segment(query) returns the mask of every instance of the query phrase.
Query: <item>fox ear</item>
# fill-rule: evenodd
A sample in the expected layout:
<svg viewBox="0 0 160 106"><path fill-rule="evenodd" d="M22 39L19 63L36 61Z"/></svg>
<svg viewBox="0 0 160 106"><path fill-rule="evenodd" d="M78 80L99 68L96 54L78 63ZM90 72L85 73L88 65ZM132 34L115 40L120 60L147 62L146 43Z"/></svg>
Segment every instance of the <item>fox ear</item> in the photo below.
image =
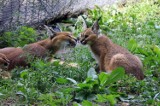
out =
<svg viewBox="0 0 160 106"><path fill-rule="evenodd" d="M88 18L85 18L82 14L81 18L82 16L83 28L81 29L86 30L87 28L87 24L86 19Z"/></svg>
<svg viewBox="0 0 160 106"><path fill-rule="evenodd" d="M94 33L97 34L98 34L99 30L99 25L97 20L96 23L95 21L91 28Z"/></svg>
<svg viewBox="0 0 160 106"><path fill-rule="evenodd" d="M58 25L53 25L52 27L53 31L58 32L62 32L62 31L59 25L57 24Z"/></svg>
<svg viewBox="0 0 160 106"><path fill-rule="evenodd" d="M45 25L44 26L46 29L47 30L47 34L49 37L51 39L56 36L56 33L52 28Z"/></svg>
<svg viewBox="0 0 160 106"><path fill-rule="evenodd" d="M94 33L98 35L99 33L99 23L98 23L101 18L102 17L98 18L99 19L95 21L91 28Z"/></svg>

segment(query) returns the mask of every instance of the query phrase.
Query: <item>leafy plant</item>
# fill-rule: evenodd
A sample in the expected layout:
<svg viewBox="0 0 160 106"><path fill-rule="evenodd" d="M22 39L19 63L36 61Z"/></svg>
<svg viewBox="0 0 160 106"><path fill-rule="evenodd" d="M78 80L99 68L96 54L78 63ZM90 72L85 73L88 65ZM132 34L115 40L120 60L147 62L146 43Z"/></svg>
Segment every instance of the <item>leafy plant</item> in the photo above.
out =
<svg viewBox="0 0 160 106"><path fill-rule="evenodd" d="M9 46L13 46L17 47L20 46L24 46L24 45L35 41L36 39L36 33L34 29L32 28L27 27L23 26L18 28L17 29L17 30L10 32L5 32L2 39L6 42L7 42L8 47Z"/></svg>
<svg viewBox="0 0 160 106"><path fill-rule="evenodd" d="M96 94L97 96L97 102L104 102L109 101L111 105L117 104L116 103L115 98L119 96L117 95L113 95L108 92L112 92L107 88L109 87L115 82L116 82L122 78L123 78L124 74L124 69L122 68L117 68L116 70L112 71L113 72L109 74L102 72L97 76L97 75L94 69L92 68L90 68L87 75L87 79L83 82L82 83L78 83L74 80L72 79L68 79L75 84L76 84L75 87L75 94L76 92L75 99L77 100L81 100L79 101L85 100L89 100L91 101L96 100ZM102 93L108 93L107 95Z"/></svg>
<svg viewBox="0 0 160 106"><path fill-rule="evenodd" d="M134 77L128 76L122 77L123 74L122 69L118 69L109 74L103 72L97 75L92 67L94 67L96 63L93 58L89 50L86 46L77 45L74 49L69 49L68 52L56 55L54 56L59 59L54 59L54 62L49 62L41 59L37 59L31 63L31 67L25 68L17 68L12 71L12 79L0 79L0 104L5 106L8 102L14 105L49 105L64 106L68 105L79 106L97 106L102 105L106 106L111 105L124 105L125 102L127 105L136 106L142 105L160 106L160 82L159 84L160 78L160 35L160 13L159 15L160 6L158 0L149 0L145 1L141 0L133 3L127 3L123 6L115 5L108 8L102 8L96 7L92 10L88 10L88 12L83 15L87 22L87 26L91 26L94 21L101 16L100 25L101 32L105 34L114 42L126 48L133 53L139 56L143 63L144 69L145 79L141 81L137 81ZM7 32L4 36L0 38L1 47L7 46L22 46L31 42L34 42L37 37L33 28L25 27L20 27L16 30L11 32ZM82 30L83 22L82 18L80 15L79 18L69 18L69 20L66 20L59 24L64 31L69 31L73 32L75 36L79 36Z"/></svg>

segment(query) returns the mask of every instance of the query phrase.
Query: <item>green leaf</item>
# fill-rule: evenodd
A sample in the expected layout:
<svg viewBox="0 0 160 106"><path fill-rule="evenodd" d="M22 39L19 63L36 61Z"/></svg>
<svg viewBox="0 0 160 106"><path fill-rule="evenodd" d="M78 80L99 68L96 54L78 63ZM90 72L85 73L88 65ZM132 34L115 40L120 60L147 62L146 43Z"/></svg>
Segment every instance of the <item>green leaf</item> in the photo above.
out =
<svg viewBox="0 0 160 106"><path fill-rule="evenodd" d="M97 99L96 101L102 103L109 101L112 106L116 104L116 97L119 97L119 95L115 95L109 94L111 95L102 94L98 94L96 95Z"/></svg>
<svg viewBox="0 0 160 106"><path fill-rule="evenodd" d="M73 78L68 78L66 79L74 83L75 84L77 84L76 80L72 79Z"/></svg>
<svg viewBox="0 0 160 106"><path fill-rule="evenodd" d="M115 82L124 77L125 73L125 72L124 68L120 67L117 68L111 72L111 73L108 77L108 79L105 84L106 85L108 85Z"/></svg>
<svg viewBox="0 0 160 106"><path fill-rule="evenodd" d="M116 103L116 97L120 96L118 95L107 95L106 97L112 106L114 106Z"/></svg>
<svg viewBox="0 0 160 106"><path fill-rule="evenodd" d="M93 106L92 102L85 100L82 102L82 106Z"/></svg>
<svg viewBox="0 0 160 106"><path fill-rule="evenodd" d="M82 89L88 89L92 87L92 85L91 84L79 83L78 86L79 87Z"/></svg>
<svg viewBox="0 0 160 106"><path fill-rule="evenodd" d="M100 82L100 85L103 86L104 86L104 85L106 82L108 78L109 74L105 73L106 72L101 72L98 77Z"/></svg>
<svg viewBox="0 0 160 106"><path fill-rule="evenodd" d="M59 66L60 65L60 61L59 60L55 60L53 63L54 66Z"/></svg>
<svg viewBox="0 0 160 106"><path fill-rule="evenodd" d="M128 42L128 48L130 51L134 51L136 49L138 45L136 41L134 40L136 39L131 38Z"/></svg>
<svg viewBox="0 0 160 106"><path fill-rule="evenodd" d="M94 68L90 68L87 74L87 77L91 77L93 79L97 79L98 78L96 72Z"/></svg>
<svg viewBox="0 0 160 106"><path fill-rule="evenodd" d="M26 79L28 74L28 70L22 70L24 71L20 72L20 77L24 79Z"/></svg>
<svg viewBox="0 0 160 106"><path fill-rule="evenodd" d="M160 58L160 48L156 45L155 44L153 50Z"/></svg>
<svg viewBox="0 0 160 106"><path fill-rule="evenodd" d="M64 78L57 78L56 81L57 83L64 84L68 82L68 80Z"/></svg>
<svg viewBox="0 0 160 106"><path fill-rule="evenodd" d="M101 94L98 94L96 95L97 99L96 101L101 103L106 102L107 102L107 99L102 96ZM105 93L105 95L106 95L106 94Z"/></svg>
<svg viewBox="0 0 160 106"><path fill-rule="evenodd" d="M17 94L15 95L20 95L26 98L27 98L26 94L22 93L24 92L19 91L15 93Z"/></svg>

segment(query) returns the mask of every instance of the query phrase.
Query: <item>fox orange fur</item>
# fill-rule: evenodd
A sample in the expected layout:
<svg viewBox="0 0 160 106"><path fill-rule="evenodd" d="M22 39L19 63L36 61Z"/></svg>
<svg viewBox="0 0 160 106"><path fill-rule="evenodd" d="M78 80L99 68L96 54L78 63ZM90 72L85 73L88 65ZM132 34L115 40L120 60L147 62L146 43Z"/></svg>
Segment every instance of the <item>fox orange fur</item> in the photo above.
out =
<svg viewBox="0 0 160 106"><path fill-rule="evenodd" d="M5 55L1 53L0 54L0 69L6 69L9 63L10 62L6 56L7 55Z"/></svg>
<svg viewBox="0 0 160 106"><path fill-rule="evenodd" d="M33 43L27 45L22 48L17 48L11 47L0 49L0 53L3 53L7 57L10 62L9 67L8 65L8 70L10 70L16 67L17 66L28 66L29 64L29 62L27 62L28 56L32 56L42 58L46 57L50 54L54 54L58 51L65 46L70 47L74 47L76 44L76 40L72 35L72 33L68 32L56 32L50 28L46 26L45 26L50 32L50 37L44 40L43 40Z"/></svg>
<svg viewBox="0 0 160 106"><path fill-rule="evenodd" d="M136 78L140 80L144 79L144 75L142 69L143 68L141 60L136 56L132 54L126 49L112 42L107 36L103 35L99 35L99 28L98 19L92 26L91 28L86 28L82 33L80 38L80 42L84 45L88 44L91 50L94 55L94 56L97 61L99 68L100 71L103 71L110 72L116 68L119 67L123 67L125 70L127 74L131 74L135 76Z"/></svg>
<svg viewBox="0 0 160 106"><path fill-rule="evenodd" d="M10 70L16 67L17 66L27 66L27 64L25 60L25 56L23 56L24 54L24 50L23 52L22 48L9 47L5 47L7 48L0 49L0 53L6 56L6 57L9 61L7 67L6 69L5 67L5 69L1 67L3 70Z"/></svg>

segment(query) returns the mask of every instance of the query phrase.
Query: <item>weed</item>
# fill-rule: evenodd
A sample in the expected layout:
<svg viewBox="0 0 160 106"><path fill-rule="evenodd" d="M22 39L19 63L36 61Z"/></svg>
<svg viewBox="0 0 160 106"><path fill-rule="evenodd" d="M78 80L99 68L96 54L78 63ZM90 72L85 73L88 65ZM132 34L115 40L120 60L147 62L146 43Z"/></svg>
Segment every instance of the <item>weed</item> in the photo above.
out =
<svg viewBox="0 0 160 106"><path fill-rule="evenodd" d="M139 56L143 63L144 67L145 79L141 81L137 81L133 76L123 75L123 71L114 71L110 75L103 72L99 74L95 73L93 68L96 64L87 46L78 46L72 50L68 50L69 52L56 55L54 56L61 59L55 59L51 63L44 60L38 59L33 61L30 68L17 68L12 71L12 79L0 79L0 102L3 106L8 98L13 100L15 102L12 104L29 105L48 105L52 106L56 105L63 106L69 105L78 106L80 105L85 106L112 105L120 105L125 103L131 105L151 105L156 106L160 105L160 35L160 16L159 11L160 9L159 2L155 2L151 0L147 0L147 2L142 0L142 1L132 4L126 4L125 7L112 6L112 7L101 9L103 8L97 7L92 10L88 10L87 14L83 15L86 19L88 27L99 17L101 16L100 24L101 32L105 34L112 39L112 41L126 48L133 53ZM11 32L7 32L5 38L3 38L8 45L13 46L22 46L29 43L35 41L35 31L31 28L26 27L22 27L16 31ZM69 20L65 20L65 23L59 23L60 27L64 30L72 31L75 36L79 36L82 30L83 22L80 17L78 18L70 18Z"/></svg>

